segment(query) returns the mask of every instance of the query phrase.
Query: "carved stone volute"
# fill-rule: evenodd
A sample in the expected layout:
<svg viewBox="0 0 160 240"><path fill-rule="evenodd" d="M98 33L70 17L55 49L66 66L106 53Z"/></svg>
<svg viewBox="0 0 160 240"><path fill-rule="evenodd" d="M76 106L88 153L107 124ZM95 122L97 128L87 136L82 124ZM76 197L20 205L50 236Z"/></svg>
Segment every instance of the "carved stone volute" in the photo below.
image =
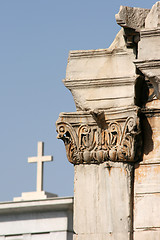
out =
<svg viewBox="0 0 160 240"><path fill-rule="evenodd" d="M67 122L71 120L69 114L62 115L57 122L57 126L58 138L63 140L65 146L68 159L70 163L77 164L90 164L95 163L99 164L107 161L130 162L135 162L139 160L141 155L139 151L137 146L141 146L141 135L139 119L138 115L129 113L128 112L129 116L122 119L111 120L106 120L105 128L100 128L94 120L90 114L88 114L88 118L91 118L90 122L85 123L81 123L83 117L83 122L85 122L86 115L83 116L83 112L80 118L77 115L76 122L70 124ZM63 119L63 121L60 120Z"/></svg>

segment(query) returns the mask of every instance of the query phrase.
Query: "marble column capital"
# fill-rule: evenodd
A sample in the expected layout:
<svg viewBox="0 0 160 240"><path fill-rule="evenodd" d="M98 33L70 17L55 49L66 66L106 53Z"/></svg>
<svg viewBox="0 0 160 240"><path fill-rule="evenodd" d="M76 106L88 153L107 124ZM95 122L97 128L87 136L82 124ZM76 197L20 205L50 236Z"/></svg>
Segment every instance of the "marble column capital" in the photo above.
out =
<svg viewBox="0 0 160 240"><path fill-rule="evenodd" d="M135 162L139 161L141 154L141 134L138 108L134 108L130 109L123 109L116 111L112 112L108 112L89 113L85 112L67 113L62 113L59 118L56 124L59 139L62 139L65 145L67 156L70 163L77 164L98 164L102 163L106 161L123 162Z"/></svg>

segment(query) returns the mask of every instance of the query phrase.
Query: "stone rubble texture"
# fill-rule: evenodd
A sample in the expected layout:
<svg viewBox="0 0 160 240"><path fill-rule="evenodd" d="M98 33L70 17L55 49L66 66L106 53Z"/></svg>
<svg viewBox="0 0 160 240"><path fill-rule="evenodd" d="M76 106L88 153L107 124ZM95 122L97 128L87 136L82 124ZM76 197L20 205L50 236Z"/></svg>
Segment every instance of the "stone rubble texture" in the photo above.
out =
<svg viewBox="0 0 160 240"><path fill-rule="evenodd" d="M160 138L160 101L160 17L160 2L156 2L152 9L133 8L121 6L119 12L116 16L116 21L122 28L111 45L108 49L71 51L69 55L66 77L63 81L65 85L72 93L76 105L77 113L61 113L57 122L58 138L64 141L68 159L74 166L75 171L74 186L74 240L134 240L158 240L160 236L160 223L159 219L160 213L160 152L159 148Z"/></svg>
<svg viewBox="0 0 160 240"><path fill-rule="evenodd" d="M116 20L119 25L123 27L126 27L134 29L138 31L139 30L145 27L145 20L150 11L149 9L138 8L134 7L120 6L120 8L119 13L115 15Z"/></svg>

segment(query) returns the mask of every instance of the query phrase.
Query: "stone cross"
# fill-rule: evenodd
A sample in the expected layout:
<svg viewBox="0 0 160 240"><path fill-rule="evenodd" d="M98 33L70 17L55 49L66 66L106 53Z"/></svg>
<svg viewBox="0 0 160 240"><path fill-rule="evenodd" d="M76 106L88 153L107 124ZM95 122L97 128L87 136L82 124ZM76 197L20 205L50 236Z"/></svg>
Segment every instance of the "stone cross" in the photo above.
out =
<svg viewBox="0 0 160 240"><path fill-rule="evenodd" d="M28 160L29 163L37 162L37 192L39 192L43 191L43 162L50 161L54 160L52 156L44 156L44 142L38 142L38 150L37 155L39 156L35 157L29 157Z"/></svg>

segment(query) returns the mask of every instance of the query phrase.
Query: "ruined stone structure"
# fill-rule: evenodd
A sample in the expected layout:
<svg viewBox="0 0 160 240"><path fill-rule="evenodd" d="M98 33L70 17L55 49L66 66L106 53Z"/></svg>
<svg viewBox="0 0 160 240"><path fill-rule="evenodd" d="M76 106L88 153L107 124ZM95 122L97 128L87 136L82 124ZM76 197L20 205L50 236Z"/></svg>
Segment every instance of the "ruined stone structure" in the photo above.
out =
<svg viewBox="0 0 160 240"><path fill-rule="evenodd" d="M107 49L76 51L70 51L64 84L72 93L76 105L77 113L61 113L57 122L58 137L64 141L68 159L74 166L75 172L74 187L75 191L74 200L74 240L140 240L160 240L160 150L159 146L160 140L160 92L159 88L160 80L160 2L158 2L150 9L133 8L121 6L116 18L117 23L122 27L111 46Z"/></svg>

